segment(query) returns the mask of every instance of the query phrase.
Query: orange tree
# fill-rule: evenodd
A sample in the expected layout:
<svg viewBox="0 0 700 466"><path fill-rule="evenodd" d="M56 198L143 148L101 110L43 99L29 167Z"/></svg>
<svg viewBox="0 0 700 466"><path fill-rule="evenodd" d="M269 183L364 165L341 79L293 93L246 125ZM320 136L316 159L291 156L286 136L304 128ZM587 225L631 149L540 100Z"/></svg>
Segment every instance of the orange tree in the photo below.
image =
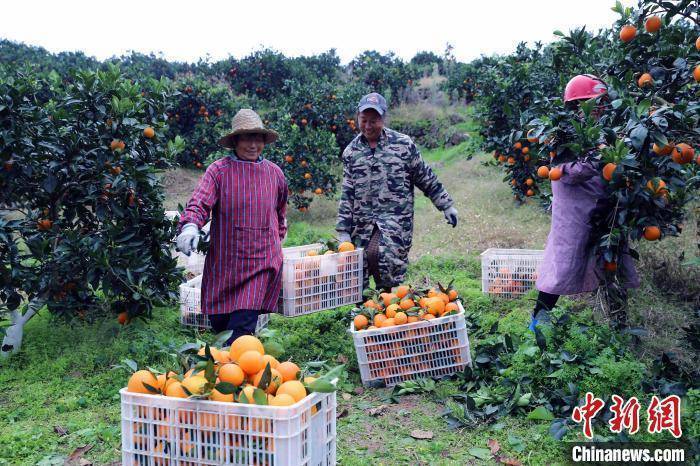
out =
<svg viewBox="0 0 700 466"><path fill-rule="evenodd" d="M185 148L178 156L178 162L183 166L193 168L203 168L205 159L222 150L218 144L218 140L230 127L231 120L236 111L246 105L247 101L246 97L235 97L228 86L223 83L218 83L202 77L186 77L176 81L177 92L168 101L167 115L170 137L181 136L185 142Z"/></svg>
<svg viewBox="0 0 700 466"><path fill-rule="evenodd" d="M390 105L399 103L402 97L402 93L407 87L411 87L420 76L418 68L405 63L391 52L385 55L375 51L365 51L351 61L348 68L354 79L365 85L369 92L379 92L385 96Z"/></svg>
<svg viewBox="0 0 700 466"><path fill-rule="evenodd" d="M92 319L111 314L123 323L138 315L150 315L153 306L174 297L172 290L180 278L167 246L174 233L174 226L164 218L161 192L154 170L170 166L164 135L164 106L169 91L166 82L150 82L148 93L142 93L141 86L124 79L117 68L111 67L105 71L75 73L65 83L58 79L51 81L20 75L0 79L0 209L0 318L10 324L3 339L3 355L19 350L25 322L42 308L65 319Z"/></svg>
<svg viewBox="0 0 700 466"><path fill-rule="evenodd" d="M336 82L319 80L312 80L304 82L288 81L285 90L285 96L276 99L276 109L271 113L270 118L280 120L279 124L297 124L301 131L325 130L334 134L338 147L342 151L358 132L355 121L357 104L362 96L370 91L363 85L358 83L340 84Z"/></svg>
<svg viewBox="0 0 700 466"><path fill-rule="evenodd" d="M289 201L302 212L306 212L313 200L314 196L324 195L329 196L334 193L341 173L340 166L339 149L333 133L324 129L304 129L295 123L289 123L287 119L283 118L272 125L280 135L279 141L266 148L266 157L276 163L284 171L289 189Z"/></svg>
<svg viewBox="0 0 700 466"><path fill-rule="evenodd" d="M506 168L507 178L515 190L548 195L542 183L537 190L528 185L531 179L536 187L538 178L557 180L561 173L557 166L562 163L583 158L599 165L608 193L608 204L597 209L593 221L592 244L605 265L604 290L608 293L609 303L622 304L625 298L622 286L626 272L619 259L627 249L636 258L633 243L643 238L652 241L679 234L685 215L685 209L697 192L697 159L699 107L698 30L693 1L670 2L642 1L638 9L624 8L619 4L614 8L621 15L613 31L604 31L597 37L578 31L552 45L552 60L544 65L550 71L573 70L564 79L588 70L594 72L608 83L608 93L601 98L584 103L577 109L566 108L559 97L515 101L520 115L520 124L508 118L509 108L504 108L505 115L486 130L490 150L508 146L504 142L506 127L514 128L507 141L511 146L496 155ZM485 97L487 117L494 115L500 108L496 101L505 97L497 93L502 83L494 82L496 97ZM551 96L561 95L562 82L552 88ZM517 73L502 65L501 74ZM530 79L528 86L540 86L539 81ZM532 177L536 170L540 172L541 177Z"/></svg>

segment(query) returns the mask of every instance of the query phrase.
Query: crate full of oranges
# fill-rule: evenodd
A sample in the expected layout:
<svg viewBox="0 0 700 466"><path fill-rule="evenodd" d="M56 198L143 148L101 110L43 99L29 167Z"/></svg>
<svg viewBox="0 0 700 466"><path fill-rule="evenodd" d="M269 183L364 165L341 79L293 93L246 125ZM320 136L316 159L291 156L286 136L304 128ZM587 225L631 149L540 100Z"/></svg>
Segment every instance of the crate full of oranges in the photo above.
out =
<svg viewBox="0 0 700 466"><path fill-rule="evenodd" d="M120 390L122 426L122 465L208 464L265 464L286 465L309 464L336 464L336 408L335 385L343 366L330 369L325 373L305 376L297 364L290 361L281 362L266 352L263 343L254 336L241 336L229 348L203 347L197 352L196 346L190 347L191 353L187 358L180 354L177 360L188 360L189 370L155 372L151 370L136 370L131 376L126 387Z"/></svg>
<svg viewBox="0 0 700 466"><path fill-rule="evenodd" d="M282 293L280 299L280 312L288 318L357 303L362 299L363 275L363 248L356 249L351 242L336 243L331 241L325 244L320 243L284 249L283 277Z"/></svg>
<svg viewBox="0 0 700 466"><path fill-rule="evenodd" d="M422 290L417 290L407 285L402 285L387 293L376 294L355 310L350 330L352 334L363 384L367 386L392 386L403 381L425 377L441 377L455 373L472 364L464 310L453 287Z"/></svg>

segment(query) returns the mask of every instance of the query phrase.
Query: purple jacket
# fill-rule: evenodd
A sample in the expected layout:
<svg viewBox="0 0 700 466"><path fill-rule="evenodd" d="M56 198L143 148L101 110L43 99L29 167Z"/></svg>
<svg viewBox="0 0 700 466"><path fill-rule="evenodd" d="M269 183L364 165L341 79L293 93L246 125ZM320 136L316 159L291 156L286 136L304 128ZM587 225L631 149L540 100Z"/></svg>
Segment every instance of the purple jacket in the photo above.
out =
<svg viewBox="0 0 700 466"><path fill-rule="evenodd" d="M559 165L563 172L559 181L552 182L552 191L553 195L551 228L546 243L543 262L538 270L537 289L551 294L569 295L597 290L603 275L603 259L597 259L588 244L591 227L589 223L592 212L598 200L605 198L605 186L599 170L589 162L575 161ZM639 286L639 280L635 268L634 261L627 253L622 256L622 267L626 274L626 287L635 288Z"/></svg>

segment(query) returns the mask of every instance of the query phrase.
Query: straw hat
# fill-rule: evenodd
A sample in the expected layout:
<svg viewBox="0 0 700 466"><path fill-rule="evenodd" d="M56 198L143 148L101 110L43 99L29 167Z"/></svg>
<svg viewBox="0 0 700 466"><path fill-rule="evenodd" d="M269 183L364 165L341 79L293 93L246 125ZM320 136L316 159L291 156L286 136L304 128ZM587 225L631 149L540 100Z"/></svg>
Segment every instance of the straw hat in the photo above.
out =
<svg viewBox="0 0 700 466"><path fill-rule="evenodd" d="M234 148L233 141L234 136L242 134L260 134L264 135L266 144L276 141L278 137L278 133L273 130L264 128L261 118L256 112L251 109L240 109L232 119L232 132L223 137L219 140L219 144L224 147L230 149Z"/></svg>

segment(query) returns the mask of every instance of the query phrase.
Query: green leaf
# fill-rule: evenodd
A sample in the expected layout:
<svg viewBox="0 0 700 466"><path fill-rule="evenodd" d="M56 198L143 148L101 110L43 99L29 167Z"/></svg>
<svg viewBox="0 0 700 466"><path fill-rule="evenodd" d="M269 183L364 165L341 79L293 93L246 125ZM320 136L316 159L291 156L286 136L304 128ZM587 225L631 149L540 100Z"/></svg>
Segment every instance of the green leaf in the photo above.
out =
<svg viewBox="0 0 700 466"><path fill-rule="evenodd" d="M318 379L307 385L307 386L311 392L326 393L330 393L336 391L337 389L335 385L328 381L323 379Z"/></svg>
<svg viewBox="0 0 700 466"><path fill-rule="evenodd" d="M271 381L271 370L270 363L268 362L265 367L262 374L260 382L258 384L258 388L259 388L264 391L266 391Z"/></svg>
<svg viewBox="0 0 700 466"><path fill-rule="evenodd" d="M267 400L268 400L266 392L262 390L259 388L255 388L253 395L254 400L256 405L266 405L268 404Z"/></svg>
<svg viewBox="0 0 700 466"><path fill-rule="evenodd" d="M539 406L528 414L527 418L531 420L552 420L555 418L550 411L543 406Z"/></svg>
<svg viewBox="0 0 700 466"><path fill-rule="evenodd" d="M491 451L487 448L473 447L468 450L469 454L475 457L483 460L487 460L491 458Z"/></svg>
<svg viewBox="0 0 700 466"><path fill-rule="evenodd" d="M219 383L215 385L215 389L221 393L225 395L230 394L235 394L238 390L236 386L228 382L219 382Z"/></svg>

